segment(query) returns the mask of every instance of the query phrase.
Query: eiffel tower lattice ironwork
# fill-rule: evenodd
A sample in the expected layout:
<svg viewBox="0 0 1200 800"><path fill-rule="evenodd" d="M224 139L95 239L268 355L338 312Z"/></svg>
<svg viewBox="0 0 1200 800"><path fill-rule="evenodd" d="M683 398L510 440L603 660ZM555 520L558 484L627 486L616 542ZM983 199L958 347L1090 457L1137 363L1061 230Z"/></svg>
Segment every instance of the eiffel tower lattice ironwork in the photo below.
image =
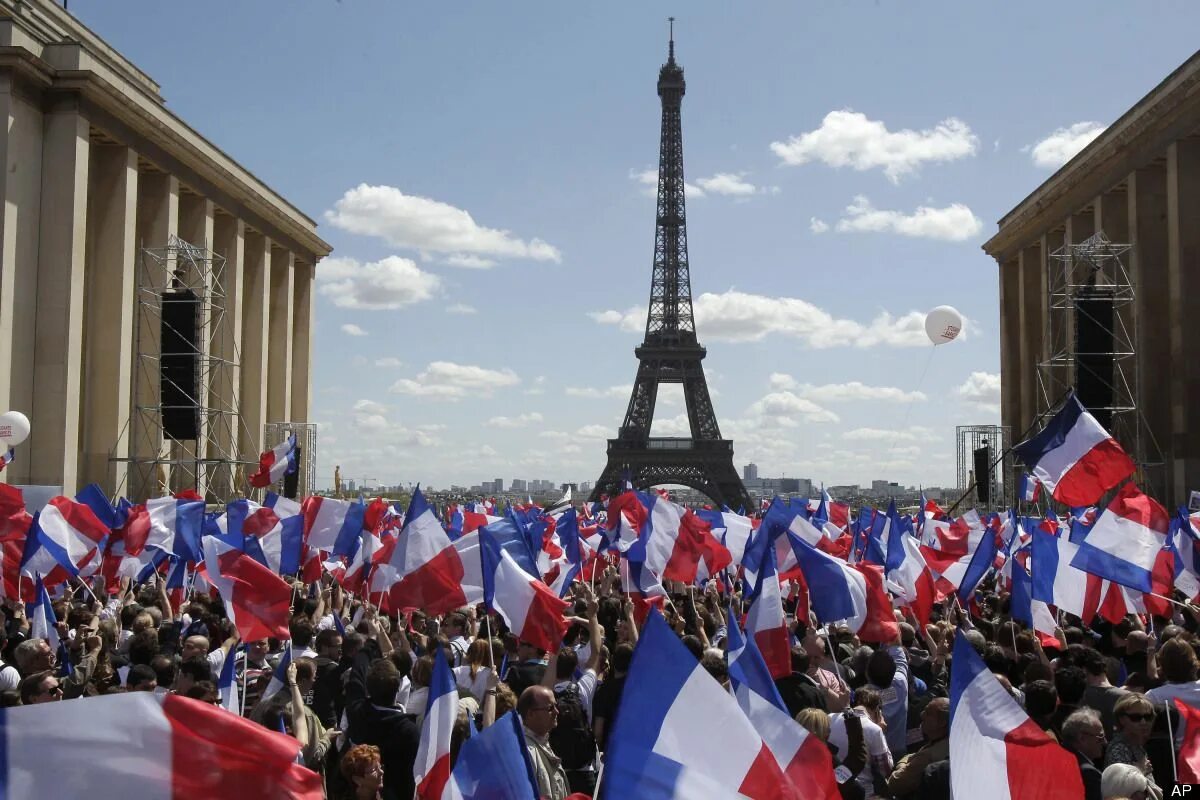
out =
<svg viewBox="0 0 1200 800"><path fill-rule="evenodd" d="M593 492L593 501L602 493L616 493L627 479L638 489L664 484L686 485L731 508L751 508L751 501L733 463L733 441L721 437L702 365L707 350L698 343L693 314L687 244L681 110L685 86L683 70L676 62L672 32L667 63L661 67L657 86L662 112L653 274L644 342L634 351L640 363L628 408L617 438L608 440L608 463ZM690 437L650 437L659 384L682 384L690 429Z"/></svg>

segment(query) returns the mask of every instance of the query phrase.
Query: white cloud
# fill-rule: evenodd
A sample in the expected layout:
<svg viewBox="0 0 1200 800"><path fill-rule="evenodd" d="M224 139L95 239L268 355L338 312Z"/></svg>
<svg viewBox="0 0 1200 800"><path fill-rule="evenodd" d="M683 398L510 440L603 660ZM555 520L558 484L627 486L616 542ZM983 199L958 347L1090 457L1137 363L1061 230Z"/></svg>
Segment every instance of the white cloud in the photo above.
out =
<svg viewBox="0 0 1200 800"><path fill-rule="evenodd" d="M570 434L561 431L548 430L537 433L539 438L551 439L560 442L565 442L571 438Z"/></svg>
<svg viewBox="0 0 1200 800"><path fill-rule="evenodd" d="M790 391L777 391L768 394L751 405L747 413L762 426L794 427L801 421L812 423L837 423L841 418L831 411L806 398L800 397Z"/></svg>
<svg viewBox="0 0 1200 800"><path fill-rule="evenodd" d="M546 376L540 375L534 379L530 388L524 390L524 394L529 395L540 395L544 394L544 389L546 381Z"/></svg>
<svg viewBox="0 0 1200 800"><path fill-rule="evenodd" d="M366 433L380 433L388 430L390 426L385 417L379 414L371 414L364 413L355 415L354 422L354 427Z"/></svg>
<svg viewBox="0 0 1200 800"><path fill-rule="evenodd" d="M866 232L893 233L916 238L925 238L949 241L963 241L978 235L982 230L982 221L965 205L957 203L941 208L919 206L911 215L900 211L875 209L867 197L859 195L846 209L847 216L838 221L836 228L837 232Z"/></svg>
<svg viewBox="0 0 1200 800"><path fill-rule="evenodd" d="M459 254L455 254L446 258L445 261L448 265L472 269L489 269L497 263L493 260L473 255Z"/></svg>
<svg viewBox="0 0 1200 800"><path fill-rule="evenodd" d="M689 418L685 412L672 417L657 417L652 421L651 430L651 436L677 437L690 435L691 431Z"/></svg>
<svg viewBox="0 0 1200 800"><path fill-rule="evenodd" d="M335 227L354 233L378 237L397 247L432 253L444 253L457 260L456 265L480 268L488 258L513 258L560 262L561 254L557 248L538 238L527 241L513 236L509 231L479 226L467 211L436 200L404 193L396 187L361 184L345 193L325 215L325 219ZM471 256L479 257L473 263Z"/></svg>
<svg viewBox="0 0 1200 800"><path fill-rule="evenodd" d="M923 163L952 161L976 154L979 142L966 123L954 117L947 118L930 129L889 131L883 122L869 119L863 114L847 109L828 113L818 129L788 138L786 142L771 142L770 149L787 165L800 165L813 161L819 161L831 167L850 167L859 171L881 168L892 182L918 170Z"/></svg>
<svg viewBox="0 0 1200 800"><path fill-rule="evenodd" d="M451 362L437 361L431 363L413 379L402 379L395 382L389 390L394 393L454 400L469 396L488 397L497 389L513 386L520 382L519 377L510 369L494 370L472 365L462 365Z"/></svg>
<svg viewBox="0 0 1200 800"><path fill-rule="evenodd" d="M761 296L731 289L723 293L705 293L694 299L694 310L698 332L704 341L747 342L760 341L770 335L780 335L799 339L807 348L820 349L844 346L866 347L881 346L928 346L928 339L924 331L925 312L913 311L898 317L883 311L868 323L838 318L807 301L797 298ZM643 331L645 310L636 308L623 313L616 311L593 312L589 315L598 322L617 325L622 331L637 332ZM964 334L968 326L964 321Z"/></svg>
<svg viewBox="0 0 1200 800"><path fill-rule="evenodd" d="M776 390L791 390L797 388L798 384L792 376L782 373L771 373L768 378L768 383L771 389Z"/></svg>
<svg viewBox="0 0 1200 800"><path fill-rule="evenodd" d="M564 391L567 396L587 398L628 397L632 390L632 385L616 385L604 388L590 387L576 387L572 386L566 387Z"/></svg>
<svg viewBox="0 0 1200 800"><path fill-rule="evenodd" d="M353 410L360 413L381 415L388 413L388 407L377 402L365 399L361 399L354 404Z"/></svg>
<svg viewBox="0 0 1200 800"><path fill-rule="evenodd" d="M707 193L740 197L752 196L761 190L755 185L745 180L742 173L717 173L709 177L697 179L696 183Z"/></svg>
<svg viewBox="0 0 1200 800"><path fill-rule="evenodd" d="M393 357L382 357L384 358L379 358L374 361L374 365L377 367L390 368L397 368L402 366L402 362L397 358Z"/></svg>
<svg viewBox="0 0 1200 800"><path fill-rule="evenodd" d="M866 427L862 427L848 431L842 435L843 440L854 441L914 441L918 438L914 433L907 431L888 430Z"/></svg>
<svg viewBox="0 0 1200 800"><path fill-rule="evenodd" d="M1000 408L1001 394L1001 375L980 371L971 372L963 384L956 388L956 394L966 402L981 410L998 413Z"/></svg>
<svg viewBox="0 0 1200 800"><path fill-rule="evenodd" d="M883 386L870 386L857 381L845 383L817 385L807 384L796 386L794 382L792 387L802 396L819 402L828 404L861 401L875 401L879 400L904 403L918 401L923 403L928 397L920 391L906 391L897 387ZM782 376L790 380L790 376ZM776 378L778 373L771 377Z"/></svg>
<svg viewBox="0 0 1200 800"><path fill-rule="evenodd" d="M329 298L338 307L367 310L392 310L431 299L440 288L440 279L434 275L423 271L411 260L395 256L389 256L379 261L363 263L347 258L325 258L317 265L316 276L320 294Z"/></svg>
<svg viewBox="0 0 1200 800"><path fill-rule="evenodd" d="M1031 146L1031 157L1036 167L1049 169L1056 169L1066 163L1106 130L1106 126L1099 122L1077 122L1066 128L1059 128Z"/></svg>
<svg viewBox="0 0 1200 800"><path fill-rule="evenodd" d="M658 171L654 169L646 169L639 171L630 169L629 178L642 186L642 193L651 197L655 197L657 193L658 179ZM706 196L705 191L697 185L685 182L685 199L698 199Z"/></svg>
<svg viewBox="0 0 1200 800"><path fill-rule="evenodd" d="M525 427L533 423L539 423L543 421L543 417L540 413L534 412L522 414L516 417L496 416L489 419L487 424L494 427L505 428L518 428Z"/></svg>
<svg viewBox="0 0 1200 800"><path fill-rule="evenodd" d="M616 434L616 430L603 425L595 424L590 424L582 427L577 430L575 435L582 438L601 439L606 439Z"/></svg>
<svg viewBox="0 0 1200 800"><path fill-rule="evenodd" d="M810 229L813 234L823 234L829 230L829 224L822 220L816 217L812 217L810 220Z"/></svg>
<svg viewBox="0 0 1200 800"><path fill-rule="evenodd" d="M445 311L450 314L469 315L477 313L477 309L469 304L457 303L446 307Z"/></svg>
<svg viewBox="0 0 1200 800"><path fill-rule="evenodd" d="M355 324L349 323L342 325L340 329L344 333L351 336L361 337L368 335L367 331Z"/></svg>
<svg viewBox="0 0 1200 800"><path fill-rule="evenodd" d="M480 448L478 452L481 456L488 457L494 457L498 455L497 451L489 445L485 445Z"/></svg>

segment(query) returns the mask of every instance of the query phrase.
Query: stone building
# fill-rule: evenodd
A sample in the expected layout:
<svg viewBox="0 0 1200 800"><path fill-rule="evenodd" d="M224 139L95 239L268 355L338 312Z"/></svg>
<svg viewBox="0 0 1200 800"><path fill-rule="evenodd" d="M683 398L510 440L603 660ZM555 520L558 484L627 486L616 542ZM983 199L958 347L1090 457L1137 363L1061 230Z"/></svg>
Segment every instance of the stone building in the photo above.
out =
<svg viewBox="0 0 1200 800"><path fill-rule="evenodd" d="M982 247L999 265L1002 396L1002 418L1016 441L1079 376L1077 298L1064 291L1064 253L1101 231L1109 242L1131 245L1119 255L1124 279L1099 271L1098 284L1108 283L1117 300L1112 322L1115 400L1112 429L1145 467L1137 479L1168 506L1187 502L1189 490L1200 489L1200 332L1191 302L1200 290L1200 56L1197 52L1000 220L998 232ZM1091 281L1086 270L1071 281L1075 294Z"/></svg>
<svg viewBox="0 0 1200 800"><path fill-rule="evenodd" d="M265 423L307 421L311 406L311 354L315 264L332 249L316 234L315 223L166 108L157 83L51 0L0 0L0 104L8 122L0 136L4 168L0 179L0 410L15 409L30 415L33 433L0 479L14 484L56 486L69 495L88 482L137 498L186 483L168 462L211 457L216 450L254 460L262 449ZM239 411L234 423L221 431L202 422L200 436L192 443L137 443L136 409L155 405L156 386L138 388L138 371L147 347L139 337L139 301L147 287L138 284L142 248L164 247L175 238L211 249L224 259L220 298L200 347L202 358L227 364L221 398ZM138 459L168 463L138 468Z"/></svg>

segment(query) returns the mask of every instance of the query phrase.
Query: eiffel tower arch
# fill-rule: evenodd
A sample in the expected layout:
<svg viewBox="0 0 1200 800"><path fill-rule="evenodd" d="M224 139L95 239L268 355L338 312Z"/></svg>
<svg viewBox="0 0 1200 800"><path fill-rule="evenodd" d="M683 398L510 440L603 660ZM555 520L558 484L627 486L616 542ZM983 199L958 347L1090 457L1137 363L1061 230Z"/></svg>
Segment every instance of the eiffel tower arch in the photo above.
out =
<svg viewBox="0 0 1200 800"><path fill-rule="evenodd" d="M683 70L675 61L673 34L669 43L669 59L660 69L657 88L662 108L654 254L651 290L644 341L635 351L639 364L627 412L616 438L608 440L608 462L591 496L596 501L601 493L617 493L624 478L640 489L668 483L686 485L703 493L719 504L749 509L752 503L733 464L733 441L722 438L701 364L707 352L697 339L693 312L687 242L681 111L685 85ZM682 384L690 430L688 437L650 437L659 385Z"/></svg>

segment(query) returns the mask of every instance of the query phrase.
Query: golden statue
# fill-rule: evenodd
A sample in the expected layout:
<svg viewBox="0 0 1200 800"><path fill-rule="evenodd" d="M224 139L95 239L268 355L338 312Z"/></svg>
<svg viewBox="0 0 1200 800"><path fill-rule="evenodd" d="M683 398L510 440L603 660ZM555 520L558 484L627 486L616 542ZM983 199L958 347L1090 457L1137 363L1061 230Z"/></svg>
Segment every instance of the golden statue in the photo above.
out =
<svg viewBox="0 0 1200 800"><path fill-rule="evenodd" d="M342 481L340 471L340 465L335 466L334 479L334 492L335 496L340 498L342 495Z"/></svg>

